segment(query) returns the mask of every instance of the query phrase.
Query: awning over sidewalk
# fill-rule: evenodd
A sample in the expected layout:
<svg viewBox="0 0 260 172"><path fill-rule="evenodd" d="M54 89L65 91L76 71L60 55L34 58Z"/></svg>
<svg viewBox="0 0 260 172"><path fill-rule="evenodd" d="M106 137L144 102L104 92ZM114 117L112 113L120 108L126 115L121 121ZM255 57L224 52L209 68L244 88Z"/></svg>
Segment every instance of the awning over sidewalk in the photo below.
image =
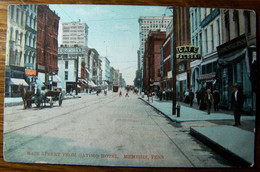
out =
<svg viewBox="0 0 260 172"><path fill-rule="evenodd" d="M88 85L91 87L96 87L97 85L92 81L88 81Z"/></svg>
<svg viewBox="0 0 260 172"><path fill-rule="evenodd" d="M88 82L86 80L82 79L78 79L78 81L86 87L88 87Z"/></svg>
<svg viewBox="0 0 260 172"><path fill-rule="evenodd" d="M53 82L60 83L62 82L60 81L62 81L58 75L53 75Z"/></svg>
<svg viewBox="0 0 260 172"><path fill-rule="evenodd" d="M10 78L9 86L10 85L19 85L28 86L28 85L24 79L14 78Z"/></svg>

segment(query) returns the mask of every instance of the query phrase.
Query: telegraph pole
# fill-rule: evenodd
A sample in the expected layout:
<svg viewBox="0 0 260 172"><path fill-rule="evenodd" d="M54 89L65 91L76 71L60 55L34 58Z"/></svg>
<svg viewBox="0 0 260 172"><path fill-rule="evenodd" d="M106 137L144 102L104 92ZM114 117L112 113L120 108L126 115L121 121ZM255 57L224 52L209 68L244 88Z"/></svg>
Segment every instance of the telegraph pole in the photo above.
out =
<svg viewBox="0 0 260 172"><path fill-rule="evenodd" d="M174 25L175 27L174 23L175 13L174 7L168 7L172 9L173 17L172 15L173 20L172 25L172 32L171 49L172 49L171 54L171 62L172 78L172 115L176 115L176 62L175 53L176 55L175 50L176 45L175 38L175 32Z"/></svg>

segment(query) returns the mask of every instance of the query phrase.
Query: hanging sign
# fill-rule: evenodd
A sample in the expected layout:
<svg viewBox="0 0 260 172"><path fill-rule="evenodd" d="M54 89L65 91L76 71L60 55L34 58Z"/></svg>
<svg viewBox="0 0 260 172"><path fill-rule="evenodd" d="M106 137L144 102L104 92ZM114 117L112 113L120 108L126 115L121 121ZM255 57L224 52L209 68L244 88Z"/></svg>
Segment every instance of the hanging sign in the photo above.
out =
<svg viewBox="0 0 260 172"><path fill-rule="evenodd" d="M185 59L185 60L189 59L193 60L194 59L201 59L201 54L198 53L199 49L199 47L197 46L190 45L186 45L184 46L180 46L176 47L177 52L176 57L176 59Z"/></svg>

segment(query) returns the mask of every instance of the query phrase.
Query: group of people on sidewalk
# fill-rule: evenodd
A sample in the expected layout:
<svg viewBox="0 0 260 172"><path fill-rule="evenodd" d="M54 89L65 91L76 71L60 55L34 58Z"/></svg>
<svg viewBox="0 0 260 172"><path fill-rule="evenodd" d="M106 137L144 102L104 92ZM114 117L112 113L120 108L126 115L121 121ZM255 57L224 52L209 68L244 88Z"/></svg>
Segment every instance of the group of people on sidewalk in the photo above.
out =
<svg viewBox="0 0 260 172"><path fill-rule="evenodd" d="M202 88L201 90L196 92L196 97L198 105L200 110L206 110L206 108L209 115L210 113L212 104L213 106L214 104L214 110L217 111L219 110L220 94L216 88L213 92L213 94L212 94L210 89L208 89ZM233 90L231 100L231 109L233 110L234 114L235 124L232 126L236 126L241 125L240 119L241 117L242 109L245 98L245 97L243 93L239 88L239 86L236 82L234 85L233 83ZM191 90L188 91L188 90L184 93L185 97L184 103L185 102L189 102L191 108L193 105L193 101L195 96L191 88Z"/></svg>
<svg viewBox="0 0 260 172"><path fill-rule="evenodd" d="M207 113L210 114L212 105L214 106L214 112L219 111L220 95L219 90L215 89L212 94L211 89L202 88L196 92L196 97L198 105L200 110L207 110ZM245 98L245 97L243 93L239 88L239 86L237 83L233 84L233 91L231 99L231 109L233 110L235 122L234 126L236 126L241 125L240 121L243 105ZM193 106L193 102L195 97L195 93L194 93L191 88L190 90L186 90L184 93L184 101L185 103L189 103L191 108ZM160 98L160 102L165 96L165 92L161 91L159 91L158 95ZM150 99L153 101L151 92L147 93L148 101L148 103Z"/></svg>

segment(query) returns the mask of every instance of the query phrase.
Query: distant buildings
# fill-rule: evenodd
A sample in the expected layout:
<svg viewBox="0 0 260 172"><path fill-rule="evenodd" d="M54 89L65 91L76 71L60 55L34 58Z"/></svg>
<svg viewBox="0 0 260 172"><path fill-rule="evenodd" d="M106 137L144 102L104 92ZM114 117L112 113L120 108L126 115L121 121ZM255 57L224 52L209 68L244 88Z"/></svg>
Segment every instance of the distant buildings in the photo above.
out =
<svg viewBox="0 0 260 172"><path fill-rule="evenodd" d="M168 25L172 19L172 17L164 16L141 16L138 21L139 25L139 42L140 48L139 46L138 54L137 75L135 83L138 83L137 86L142 85L143 81L143 77L142 79L143 73L143 61L145 50L145 43L147 39L148 34L150 31L154 31L158 30L162 31L166 31L166 29Z"/></svg>

